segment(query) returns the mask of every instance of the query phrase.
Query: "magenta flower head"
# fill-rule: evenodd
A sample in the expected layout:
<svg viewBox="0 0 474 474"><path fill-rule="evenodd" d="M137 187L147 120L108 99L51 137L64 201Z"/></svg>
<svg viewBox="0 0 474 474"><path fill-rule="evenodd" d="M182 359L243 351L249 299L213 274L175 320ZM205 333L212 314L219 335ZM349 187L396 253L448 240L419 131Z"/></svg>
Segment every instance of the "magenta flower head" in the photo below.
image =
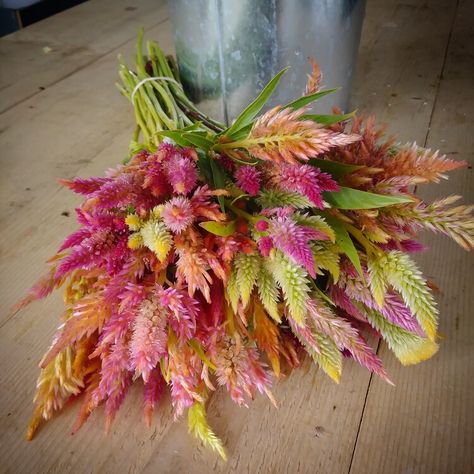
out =
<svg viewBox="0 0 474 474"><path fill-rule="evenodd" d="M246 165L239 167L235 173L235 177L237 181L237 185L245 192L252 196L257 195L260 189L261 179L261 172L257 170L255 166Z"/></svg>
<svg viewBox="0 0 474 474"><path fill-rule="evenodd" d="M272 238L270 237L261 237L258 242L258 246L260 251L263 256L268 257L273 247L274 247Z"/></svg>
<svg viewBox="0 0 474 474"><path fill-rule="evenodd" d="M310 165L290 164L281 164L273 170L272 182L276 187L289 192L297 192L307 197L318 208L323 209L324 207L322 196L322 191L339 191L339 186L329 175Z"/></svg>
<svg viewBox="0 0 474 474"><path fill-rule="evenodd" d="M179 234L186 229L193 223L195 219L190 201L185 196L179 196L173 198L164 204L161 216L163 221L168 228L175 233Z"/></svg>
<svg viewBox="0 0 474 474"><path fill-rule="evenodd" d="M266 231L267 230L269 226L267 222L264 220L260 220L256 222L255 227L257 231L262 232Z"/></svg>
<svg viewBox="0 0 474 474"><path fill-rule="evenodd" d="M171 185L175 193L180 194L187 194L193 190L197 183L198 175L196 165L192 159L187 156L181 155L177 149L176 151L164 164L164 170Z"/></svg>

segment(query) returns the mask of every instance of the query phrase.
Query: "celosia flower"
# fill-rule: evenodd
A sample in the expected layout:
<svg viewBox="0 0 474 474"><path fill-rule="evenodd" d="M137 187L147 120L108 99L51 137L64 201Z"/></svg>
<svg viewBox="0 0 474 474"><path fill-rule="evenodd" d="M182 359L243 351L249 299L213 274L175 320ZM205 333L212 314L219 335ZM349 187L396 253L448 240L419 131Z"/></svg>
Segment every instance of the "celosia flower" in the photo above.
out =
<svg viewBox="0 0 474 474"><path fill-rule="evenodd" d="M186 291L177 289L172 287L165 289L158 287L156 293L161 305L170 311L169 322L181 341L185 341L190 339L193 337L196 330L196 319L198 315L198 308L197 301L190 297Z"/></svg>
<svg viewBox="0 0 474 474"><path fill-rule="evenodd" d="M260 251L263 256L268 257L272 248L274 247L272 238L267 236L263 236L265 237L261 237L258 241L258 246Z"/></svg>
<svg viewBox="0 0 474 474"><path fill-rule="evenodd" d="M137 375L141 375L146 383L150 374L154 367L158 364L160 358L167 354L167 349L166 345L167 335L165 328L167 323L167 314L157 299L152 298L143 302L134 323L132 337L130 343L130 367Z"/></svg>
<svg viewBox="0 0 474 474"><path fill-rule="evenodd" d="M256 196L260 190L261 180L261 173L256 166L245 165L238 168L235 173L235 177L238 185L242 190L252 196Z"/></svg>
<svg viewBox="0 0 474 474"><path fill-rule="evenodd" d="M150 373L147 381L144 385L144 415L146 423L149 427L151 426L153 410L160 399L165 389L166 384L160 371L158 368L154 368Z"/></svg>
<svg viewBox="0 0 474 474"><path fill-rule="evenodd" d="M307 197L317 208L323 209L324 207L322 196L322 191L338 191L339 187L335 181L329 175L310 165L288 164L281 164L277 167L271 168L271 181L274 186L285 191L296 192Z"/></svg>
<svg viewBox="0 0 474 474"><path fill-rule="evenodd" d="M183 196L179 196L173 198L164 204L161 217L168 228L175 233L180 233L188 228L193 223L195 218L190 200Z"/></svg>
<svg viewBox="0 0 474 474"><path fill-rule="evenodd" d="M188 157L182 155L176 150L168 160L163 165L168 179L175 193L180 194L187 194L195 188L198 177L196 166L194 162Z"/></svg>
<svg viewBox="0 0 474 474"><path fill-rule="evenodd" d="M309 245L309 240L327 240L328 237L315 229L297 224L290 217L277 217L270 220L268 232L272 240L274 246L289 256L295 261L303 265L308 272L313 278L316 277L313 253ZM268 244L263 244L264 248Z"/></svg>
<svg viewBox="0 0 474 474"><path fill-rule="evenodd" d="M246 397L253 398L256 391L267 394L272 401L274 400L269 389L270 385L270 380L262 364L259 360L256 350L248 346L244 345L240 338L235 338L226 337L221 348L215 357L216 370L216 374L219 385L226 386L233 401L240 405L247 406Z"/></svg>

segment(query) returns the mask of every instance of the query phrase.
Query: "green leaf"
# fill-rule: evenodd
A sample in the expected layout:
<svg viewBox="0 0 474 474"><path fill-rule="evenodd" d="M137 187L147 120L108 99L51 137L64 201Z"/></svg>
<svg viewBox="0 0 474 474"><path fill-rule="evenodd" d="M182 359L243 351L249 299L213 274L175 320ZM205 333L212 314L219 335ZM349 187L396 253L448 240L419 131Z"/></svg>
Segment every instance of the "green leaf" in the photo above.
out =
<svg viewBox="0 0 474 474"><path fill-rule="evenodd" d="M360 275L364 280L364 276L359 257L357 250L348 232L341 221L334 217L329 215L324 215L325 219L333 229L336 235L336 243L343 251L348 257Z"/></svg>
<svg viewBox="0 0 474 474"><path fill-rule="evenodd" d="M210 158L210 166L212 174L212 181L215 189L225 189L226 174L220 165L212 158ZM223 196L218 196L218 199L222 212L225 212L225 201Z"/></svg>
<svg viewBox="0 0 474 474"><path fill-rule="evenodd" d="M200 223L199 226L211 233L222 237L226 237L231 235L235 232L236 228L236 220L229 223L222 223L214 221L206 221Z"/></svg>
<svg viewBox="0 0 474 474"><path fill-rule="evenodd" d="M189 346L194 350L199 357L207 366L213 370L216 370L216 366L212 363L206 355L200 343L197 339L190 339L188 342Z"/></svg>
<svg viewBox="0 0 474 474"><path fill-rule="evenodd" d="M176 131L167 130L163 131L159 131L155 134L162 137L166 137L172 139L176 144L180 146L185 147L189 146L191 143L185 138L183 133L179 131Z"/></svg>
<svg viewBox="0 0 474 474"><path fill-rule="evenodd" d="M345 121L351 118L355 115L355 111L345 114L324 115L316 114L308 114L301 117L303 119L312 120L323 125L328 126L341 122Z"/></svg>
<svg viewBox="0 0 474 474"><path fill-rule="evenodd" d="M203 178L208 182L213 182L213 177L212 173L211 164L210 163L211 159L207 154L202 152L203 151L198 151L198 158L197 165L200 173Z"/></svg>
<svg viewBox="0 0 474 474"><path fill-rule="evenodd" d="M331 174L333 178L339 178L346 174L348 174L359 169L363 168L363 166L347 164L324 159L319 159L313 158L308 161L309 164L318 168L322 171Z"/></svg>
<svg viewBox="0 0 474 474"><path fill-rule="evenodd" d="M246 126L242 128L232 135L232 140L237 141L242 140L248 137L255 121L253 120L251 123Z"/></svg>
<svg viewBox="0 0 474 474"><path fill-rule="evenodd" d="M411 198L404 196L396 196L376 194L367 192L345 187L341 187L339 192L324 192L323 194L324 200L330 204L333 207L340 209L370 209L383 207L405 203L412 202Z"/></svg>
<svg viewBox="0 0 474 474"><path fill-rule="evenodd" d="M198 132L186 132L183 136L186 140L196 147L197 147L205 151L207 151L214 145L213 141L207 138L202 134Z"/></svg>
<svg viewBox="0 0 474 474"><path fill-rule="evenodd" d="M333 88L335 89L330 89L322 91L317 92L306 96L304 96L291 102L282 108L292 108L296 110L317 100L321 98L338 90L338 88Z"/></svg>
<svg viewBox="0 0 474 474"><path fill-rule="evenodd" d="M274 76L258 96L237 118L230 128L229 128L222 134L233 139L234 139L234 134L251 123L263 107L277 86L282 76L288 69L287 67Z"/></svg>

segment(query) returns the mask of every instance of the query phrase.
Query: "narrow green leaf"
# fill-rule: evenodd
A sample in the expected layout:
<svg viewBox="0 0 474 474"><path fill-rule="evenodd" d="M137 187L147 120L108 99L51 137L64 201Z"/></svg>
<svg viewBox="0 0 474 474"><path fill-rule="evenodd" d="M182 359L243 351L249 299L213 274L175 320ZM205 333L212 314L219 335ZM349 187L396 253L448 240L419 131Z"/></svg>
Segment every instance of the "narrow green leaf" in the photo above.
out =
<svg viewBox="0 0 474 474"><path fill-rule="evenodd" d="M222 134L233 139L234 139L234 134L251 123L263 107L277 86L283 74L287 71L288 67L287 67L274 76L258 96L237 118L230 128L229 128Z"/></svg>
<svg viewBox="0 0 474 474"><path fill-rule="evenodd" d="M345 114L322 115L318 114L309 114L302 116L302 119L312 120L323 125L328 126L345 121L351 118L355 115L355 111Z"/></svg>
<svg viewBox="0 0 474 474"><path fill-rule="evenodd" d="M321 159L313 158L308 161L309 164L318 168L322 171L331 174L335 179L339 178L346 174L348 174L359 169L363 168L363 166L347 164L333 161L325 159Z"/></svg>
<svg viewBox="0 0 474 474"><path fill-rule="evenodd" d="M214 144L215 143L211 140L207 138L202 134L198 132L186 132L183 136L186 140L196 147L197 147L207 152Z"/></svg>
<svg viewBox="0 0 474 474"><path fill-rule="evenodd" d="M208 154L201 152L203 151L198 151L198 158L197 165L200 173L203 178L205 178L205 181L209 182L213 182L213 179L211 167L210 163L211 159L208 155Z"/></svg>
<svg viewBox="0 0 474 474"><path fill-rule="evenodd" d="M291 102L282 108L292 108L296 110L317 100L321 98L338 90L338 88L333 88L335 89L330 89L321 91L302 97Z"/></svg>
<svg viewBox="0 0 474 474"><path fill-rule="evenodd" d="M216 370L216 366L212 363L206 355L201 345L197 339L190 339L188 342L189 346L194 350L199 357L207 366L213 370Z"/></svg>
<svg viewBox="0 0 474 474"><path fill-rule="evenodd" d="M235 141L243 140L243 139L247 138L252 128L255 121L256 120L252 120L252 122L247 125L236 132L232 135L232 139Z"/></svg>
<svg viewBox="0 0 474 474"><path fill-rule="evenodd" d="M225 189L225 185L226 177L225 173L221 166L212 158L210 158L210 166L212 174L213 180L214 189ZM223 196L218 196L218 200L221 207L222 212L225 212L225 201Z"/></svg>
<svg viewBox="0 0 474 474"><path fill-rule="evenodd" d="M236 228L236 220L229 223L222 223L214 221L206 221L200 223L199 226L211 233L222 237L226 237L231 235L235 232Z"/></svg>
<svg viewBox="0 0 474 474"><path fill-rule="evenodd" d="M336 208L341 209L370 209L383 207L405 203L412 202L411 198L404 196L396 196L376 194L367 192L345 187L341 187L339 192L324 192L323 194L324 200Z"/></svg>
<svg viewBox="0 0 474 474"><path fill-rule="evenodd" d="M360 275L364 280L364 276L359 257L357 250L349 234L341 221L334 217L329 215L324 215L325 219L333 229L336 235L336 243L344 252L348 257Z"/></svg>
<svg viewBox="0 0 474 474"><path fill-rule="evenodd" d="M191 145L191 142L190 142L185 138L183 133L179 131L163 130L165 131L159 131L155 134L161 137L166 137L171 139L178 145L184 147Z"/></svg>

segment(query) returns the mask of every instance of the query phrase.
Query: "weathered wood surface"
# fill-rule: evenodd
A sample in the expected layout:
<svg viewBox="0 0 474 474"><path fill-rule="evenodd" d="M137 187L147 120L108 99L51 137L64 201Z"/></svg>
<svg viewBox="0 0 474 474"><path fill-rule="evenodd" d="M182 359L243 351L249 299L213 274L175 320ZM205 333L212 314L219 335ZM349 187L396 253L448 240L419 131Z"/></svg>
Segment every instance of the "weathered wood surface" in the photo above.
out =
<svg viewBox="0 0 474 474"><path fill-rule="evenodd" d="M235 407L219 392L209 402L210 422L229 448L229 462L225 464L187 435L185 421L174 423L165 402L150 431L142 423L140 387L134 387L108 436L103 434L103 416L99 409L76 435L68 436L78 406L74 404L41 429L33 443L22 440L30 412L38 361L50 341L61 312L60 294L15 314L10 309L41 272L44 259L53 254L63 236L74 228L73 210L80 200L57 185L58 178L99 174L119 161L127 149L133 118L130 108L115 89L117 52L132 55L135 33L140 25L148 26L147 35L158 40L166 50L172 50L171 30L164 2L144 0L137 2L91 1L1 40L0 135L2 170L0 181L2 240L0 267L2 279L0 311L1 391L0 471L15 473L44 472L154 472L165 473L244 472L377 473L468 472L473 470L473 355L474 323L472 317L472 259L442 238L427 239L432 251L419 260L424 270L444 291L439 297L442 319L441 330L446 338L437 357L421 366L401 369L382 344L379 350L397 386L388 387L355 364L347 363L339 387L312 366L277 384L274 391L281 405L277 411L263 398L258 398L248 410ZM398 131L402 141L412 140L451 152L461 159L473 159L473 120L468 117L474 105L472 32L473 2L444 0L369 0L352 100L361 112L370 111L383 121L390 121L390 132ZM437 194L464 193L472 202L472 170L456 173L451 180L426 192L431 199ZM43 51L44 45L53 48L48 54Z"/></svg>

